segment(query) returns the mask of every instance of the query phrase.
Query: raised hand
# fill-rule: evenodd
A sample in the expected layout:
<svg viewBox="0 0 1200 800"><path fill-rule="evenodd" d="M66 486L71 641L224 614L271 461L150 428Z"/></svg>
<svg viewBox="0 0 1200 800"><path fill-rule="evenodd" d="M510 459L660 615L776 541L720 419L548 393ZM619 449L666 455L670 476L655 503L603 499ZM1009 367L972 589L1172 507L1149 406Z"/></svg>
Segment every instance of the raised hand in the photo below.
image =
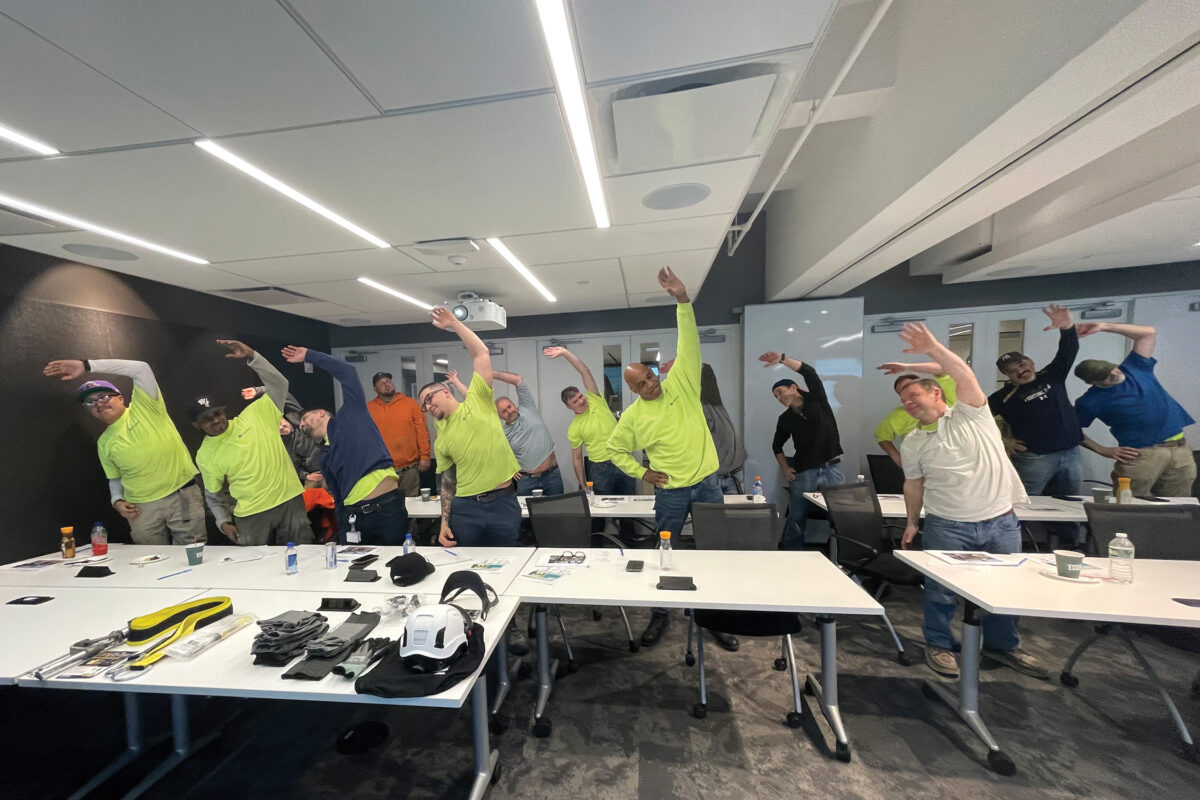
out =
<svg viewBox="0 0 1200 800"><path fill-rule="evenodd" d="M892 375L899 374L911 371L911 365L899 362L886 362L877 367L878 370L882 370L887 375Z"/></svg>
<svg viewBox="0 0 1200 800"><path fill-rule="evenodd" d="M61 376L61 380L68 381L77 379L83 375L85 371L84 361L79 360L55 360L48 363L43 370L43 375L49 377Z"/></svg>
<svg viewBox="0 0 1200 800"><path fill-rule="evenodd" d="M683 283L674 273L668 265L659 270L657 277L660 286L679 303L686 303L690 301Z"/></svg>
<svg viewBox="0 0 1200 800"><path fill-rule="evenodd" d="M1050 324L1042 330L1049 331L1055 329L1067 329L1071 327L1073 323L1069 309L1063 306L1052 304L1041 310L1048 317Z"/></svg>
<svg viewBox="0 0 1200 800"><path fill-rule="evenodd" d="M1105 330L1104 323L1077 323L1075 327L1077 335L1081 338Z"/></svg>
<svg viewBox="0 0 1200 800"><path fill-rule="evenodd" d="M760 355L757 359L763 362L765 367L770 367L782 363L782 354L774 351L769 351Z"/></svg>
<svg viewBox="0 0 1200 800"><path fill-rule="evenodd" d="M899 334L900 338L908 345L902 352L916 354L930 354L941 346L935 336L931 333L923 322L906 322Z"/></svg>
<svg viewBox="0 0 1200 800"><path fill-rule="evenodd" d="M543 348L543 355L549 358L558 358L569 354L568 348L557 346L549 346Z"/></svg>
<svg viewBox="0 0 1200 800"><path fill-rule="evenodd" d="M452 312L444 307L435 307L429 312L434 326L442 330L449 330L455 326L459 322L454 316Z"/></svg>
<svg viewBox="0 0 1200 800"><path fill-rule="evenodd" d="M254 357L255 351L240 341L228 339L218 339L217 343L223 346L229 351L225 355L226 358L235 359L244 359L248 360Z"/></svg>
<svg viewBox="0 0 1200 800"><path fill-rule="evenodd" d="M289 345L283 348L281 352L283 357L287 362L296 364L304 362L307 352L307 348Z"/></svg>
<svg viewBox="0 0 1200 800"><path fill-rule="evenodd" d="M446 380L450 382L454 382L458 380L458 374L456 370L448 370L445 374Z"/></svg>
<svg viewBox="0 0 1200 800"><path fill-rule="evenodd" d="M246 400L253 400L257 396L258 392L256 388L252 387L246 387L241 390L241 396Z"/></svg>

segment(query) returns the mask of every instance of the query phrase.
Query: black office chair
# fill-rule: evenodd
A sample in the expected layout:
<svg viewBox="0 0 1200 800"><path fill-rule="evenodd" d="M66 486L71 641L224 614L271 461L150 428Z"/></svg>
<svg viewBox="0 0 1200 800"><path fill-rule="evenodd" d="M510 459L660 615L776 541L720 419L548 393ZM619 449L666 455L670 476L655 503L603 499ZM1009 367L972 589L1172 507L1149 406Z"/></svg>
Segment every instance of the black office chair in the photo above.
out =
<svg viewBox="0 0 1200 800"><path fill-rule="evenodd" d="M903 525L884 522L876 493L866 482L850 484L821 486L821 491L826 503L834 531L831 540L837 547L831 547L831 555L837 564L860 586L868 579L878 584L874 596L877 601L883 597L889 585L920 586L923 582L923 575L893 556L894 541L885 536L885 528L903 533ZM897 648L897 661L906 666L911 663L904 650L903 645L885 611L883 620Z"/></svg>
<svg viewBox="0 0 1200 800"><path fill-rule="evenodd" d="M691 644L692 622L696 628L697 651L700 674L700 702L692 707L692 715L699 720L706 716L707 702L703 631L707 629L739 636L779 636L786 665L790 670L795 710L787 713L786 723L795 729L802 725L802 710L799 679L792 647L792 636L801 632L800 614L784 612L730 611L697 609L692 611L689 626L688 664L691 665ZM773 504L757 504L693 503L691 509L696 549L754 550L775 551L778 545L779 533L779 519Z"/></svg>
<svg viewBox="0 0 1200 800"><path fill-rule="evenodd" d="M876 494L902 494L905 478L902 468L895 463L889 455L883 454L867 454L869 471Z"/></svg>
<svg viewBox="0 0 1200 800"><path fill-rule="evenodd" d="M1107 555L1107 543L1119 532L1125 532L1135 547L1135 554L1138 558L1168 560L1200 560L1200 506L1189 505L1113 504L1083 503L1089 525L1103 555ZM1079 679L1073 673L1074 665L1089 647L1106 635L1115 635L1124 643L1151 683L1159 692L1186 747L1194 754L1196 746L1173 701L1148 661L1135 645L1131 634L1143 629L1162 630L1162 626L1147 626L1106 623L1095 626L1093 634L1079 645L1066 661L1060 674L1060 683L1071 688L1078 687ZM1135 559L1134 572L1136 579L1137 563Z"/></svg>
<svg viewBox="0 0 1200 800"><path fill-rule="evenodd" d="M607 540L620 548L623 544L610 534L603 532L593 532L590 510L585 491L579 491L567 494L527 499L527 507L534 537L539 547L573 550L593 547L595 539ZM551 606L556 617L568 656L568 668L573 672L577 667L559 608ZM630 652L638 652L641 643L635 639L625 609L618 607L626 629ZM600 613L593 608L593 619L600 619ZM536 609L531 609L531 616L535 613Z"/></svg>

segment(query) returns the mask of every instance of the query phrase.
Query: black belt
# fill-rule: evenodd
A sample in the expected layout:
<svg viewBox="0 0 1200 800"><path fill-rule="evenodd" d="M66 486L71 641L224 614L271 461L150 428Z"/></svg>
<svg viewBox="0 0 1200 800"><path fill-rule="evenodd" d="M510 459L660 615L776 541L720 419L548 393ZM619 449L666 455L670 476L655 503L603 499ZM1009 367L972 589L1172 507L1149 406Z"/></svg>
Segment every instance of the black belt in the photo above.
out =
<svg viewBox="0 0 1200 800"><path fill-rule="evenodd" d="M404 497L397 489L393 489L374 498L367 502L343 506L348 512L353 511L357 513L370 514L380 510L381 507Z"/></svg>
<svg viewBox="0 0 1200 800"><path fill-rule="evenodd" d="M548 474L553 471L559 469L559 466L556 464L551 467L538 473L522 471L518 473L519 476L530 477L541 477Z"/></svg>
<svg viewBox="0 0 1200 800"><path fill-rule="evenodd" d="M404 467L399 467L395 468L397 473L399 473L418 468L420 462L414 462Z"/></svg>
<svg viewBox="0 0 1200 800"><path fill-rule="evenodd" d="M503 487L474 495L470 496L458 497L454 499L472 500L485 503L492 502L507 494L512 494L516 491L510 482L509 484Z"/></svg>

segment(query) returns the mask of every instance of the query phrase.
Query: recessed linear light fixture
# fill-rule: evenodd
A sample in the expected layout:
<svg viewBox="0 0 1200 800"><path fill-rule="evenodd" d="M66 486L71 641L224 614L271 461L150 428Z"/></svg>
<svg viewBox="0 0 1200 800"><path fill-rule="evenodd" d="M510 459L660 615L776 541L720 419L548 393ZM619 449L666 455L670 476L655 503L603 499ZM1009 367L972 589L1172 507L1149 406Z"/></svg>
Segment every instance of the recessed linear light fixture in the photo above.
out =
<svg viewBox="0 0 1200 800"><path fill-rule="evenodd" d="M44 143L30 137L6 126L0 125L0 138L44 156L60 155L60 151Z"/></svg>
<svg viewBox="0 0 1200 800"><path fill-rule="evenodd" d="M426 311L432 310L433 306L377 282L367 277L358 277L359 282L419 307Z"/></svg>
<svg viewBox="0 0 1200 800"><path fill-rule="evenodd" d="M389 248L389 244L276 178L210 140L199 140L193 143L198 147L287 197L360 237L379 248Z"/></svg>
<svg viewBox="0 0 1200 800"><path fill-rule="evenodd" d="M5 206L22 211L35 216L90 231L94 233L199 265L207 265L211 262L204 259L86 221L0 193L0 206Z"/></svg>
<svg viewBox="0 0 1200 800"><path fill-rule="evenodd" d="M576 50L563 0L536 0L537 11L553 72L555 85L567 119L568 126L597 228L609 228L611 223L606 205L600 172L579 70Z"/></svg>
<svg viewBox="0 0 1200 800"><path fill-rule="evenodd" d="M485 241L494 249L515 269L549 302L556 302L556 298L545 287L530 271L508 248L499 238L491 237Z"/></svg>

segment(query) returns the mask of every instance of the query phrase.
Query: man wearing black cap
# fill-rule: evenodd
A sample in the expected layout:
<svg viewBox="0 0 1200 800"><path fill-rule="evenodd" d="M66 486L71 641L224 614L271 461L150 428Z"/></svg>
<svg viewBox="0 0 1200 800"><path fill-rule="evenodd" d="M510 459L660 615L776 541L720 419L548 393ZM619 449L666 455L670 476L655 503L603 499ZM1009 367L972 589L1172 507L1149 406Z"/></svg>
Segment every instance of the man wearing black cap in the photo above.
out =
<svg viewBox="0 0 1200 800"><path fill-rule="evenodd" d="M398 476L400 489L407 496L418 496L420 487L420 472L430 468L430 443L424 417L416 401L396 390L391 372L376 372L372 379L372 384L377 396L367 403L367 408L382 436Z"/></svg>
<svg viewBox="0 0 1200 800"><path fill-rule="evenodd" d="M1185 441L1183 430L1194 421L1178 402L1166 392L1154 374L1155 360L1152 356L1156 340L1155 327L1118 323L1082 323L1076 327L1081 337L1104 331L1116 333L1133 340L1132 352L1118 365L1098 359L1083 360L1075 369L1075 375L1092 386L1075 403L1079 425L1086 427L1098 418L1109 426L1118 443L1114 448L1090 448L1116 459L1112 476L1114 485L1119 477L1130 477L1133 495L1189 496L1197 474L1194 458Z"/></svg>
<svg viewBox="0 0 1200 800"><path fill-rule="evenodd" d="M239 415L229 420L223 408L207 395L195 398L190 409L194 427L206 434L196 457L211 509L221 532L240 545L256 545L312 542L313 536L302 496L303 489L279 433L288 380L265 359L240 341L216 340L229 351L225 358L245 359L263 382L266 394L252 401ZM229 511L216 495L226 483L236 503L230 520Z"/></svg>
<svg viewBox="0 0 1200 800"><path fill-rule="evenodd" d="M168 414L152 369L144 362L115 359L51 360L42 372L48 377L59 376L63 381L76 380L86 372L100 372L127 376L133 379L133 391L128 405L116 387L108 381L90 379L78 388L78 398L92 416L106 426L97 443L100 460L109 484L112 505L130 524L132 541L137 544L179 545L206 541L204 509L194 463Z"/></svg>
<svg viewBox="0 0 1200 800"><path fill-rule="evenodd" d="M794 380L785 378L773 383L772 393L786 409L778 418L772 449L789 486L789 510L781 545L781 549L796 550L804 548L804 537L811 504L802 493L816 491L819 485L840 485L845 481L839 461L842 451L836 420L821 379L812 365L776 352L765 352L758 358L768 367L782 364L804 377L808 392L801 390ZM796 450L790 460L784 455L783 445L790 438Z"/></svg>

